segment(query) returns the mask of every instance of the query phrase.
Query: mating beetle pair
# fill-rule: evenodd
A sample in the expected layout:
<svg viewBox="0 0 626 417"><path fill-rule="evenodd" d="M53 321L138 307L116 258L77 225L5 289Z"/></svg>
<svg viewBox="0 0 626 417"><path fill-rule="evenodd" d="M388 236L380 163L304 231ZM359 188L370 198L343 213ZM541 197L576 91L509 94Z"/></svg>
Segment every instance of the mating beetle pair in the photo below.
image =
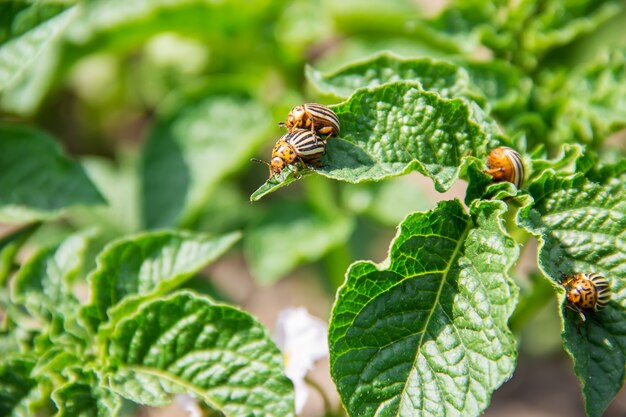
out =
<svg viewBox="0 0 626 417"><path fill-rule="evenodd" d="M267 162L256 159L254 160L268 165L271 179L275 173L280 173L285 166L299 162L306 168L307 164L318 165L325 151L326 141L330 136L339 134L339 121L335 113L327 107L319 104L311 103L294 107L289 114L285 123L280 123L290 131L279 139L273 149L271 161ZM319 135L327 135L323 140Z"/></svg>
<svg viewBox="0 0 626 417"><path fill-rule="evenodd" d="M256 159L253 160L267 164L270 172L270 179L275 174L280 173L285 166L299 162L306 168L307 164L318 165L325 150L327 139L331 136L339 134L340 128L339 121L335 113L327 107L316 103L309 103L294 107L290 112L285 123L280 123L290 131L282 136L277 142L272 152L272 157L270 163ZM490 152L487 159L488 172L496 182L505 181L513 183L516 187L520 188L525 176L524 166L520 154L511 148L507 147L497 147ZM327 135L323 140L319 137L323 135Z"/></svg>
<svg viewBox="0 0 626 417"><path fill-rule="evenodd" d="M272 157L270 163L256 159L253 160L267 164L270 172L270 179L275 174L280 173L285 166L299 162L306 168L307 164L318 165L325 150L327 139L331 136L339 134L340 128L339 121L335 113L327 107L316 103L309 103L294 107L290 112L285 123L280 123L290 131L282 136L277 142L272 152ZM487 172L496 182L503 181L511 182L519 189L523 182L525 175L524 166L520 154L511 148L507 147L497 147L490 152L487 159L488 168ZM326 138L321 139L324 134Z"/></svg>

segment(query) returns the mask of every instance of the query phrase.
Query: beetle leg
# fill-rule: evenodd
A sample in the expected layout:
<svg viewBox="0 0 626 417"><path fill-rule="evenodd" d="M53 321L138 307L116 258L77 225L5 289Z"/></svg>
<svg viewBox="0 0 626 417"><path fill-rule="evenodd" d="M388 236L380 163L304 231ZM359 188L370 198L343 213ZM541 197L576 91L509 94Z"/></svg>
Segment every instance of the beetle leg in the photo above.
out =
<svg viewBox="0 0 626 417"><path fill-rule="evenodd" d="M570 309L569 310L580 314L584 314L580 308L576 306L569 303L566 304L566 309Z"/></svg>
<svg viewBox="0 0 626 417"><path fill-rule="evenodd" d="M295 179L300 179L302 176L303 175L299 173L298 167L294 165L295 169L294 167L293 175Z"/></svg>
<svg viewBox="0 0 626 417"><path fill-rule="evenodd" d="M300 174L299 173L298 167L295 163L294 165L295 169L293 173L294 177L294 178L299 179L303 176ZM302 165L302 166L304 169L308 169L308 166L300 156L298 156L297 159Z"/></svg>
<svg viewBox="0 0 626 417"><path fill-rule="evenodd" d="M319 130L320 135L327 135L326 139L328 139L333 133L333 128L329 126L327 126L320 129Z"/></svg>
<svg viewBox="0 0 626 417"><path fill-rule="evenodd" d="M330 135L325 136L327 137L322 137L320 136L322 135L318 136L318 141L320 142L325 146L327 145L328 137L329 139ZM324 151L325 153L325 148Z"/></svg>
<svg viewBox="0 0 626 417"><path fill-rule="evenodd" d="M566 304L566 308L579 314L580 319L578 323L578 328L580 328L585 321L586 323L586 317L585 313L582 309L577 306L575 306L570 304Z"/></svg>
<svg viewBox="0 0 626 417"><path fill-rule="evenodd" d="M299 155L297 158L298 160L302 165L304 169L308 169L308 167L306 163L304 161Z"/></svg>

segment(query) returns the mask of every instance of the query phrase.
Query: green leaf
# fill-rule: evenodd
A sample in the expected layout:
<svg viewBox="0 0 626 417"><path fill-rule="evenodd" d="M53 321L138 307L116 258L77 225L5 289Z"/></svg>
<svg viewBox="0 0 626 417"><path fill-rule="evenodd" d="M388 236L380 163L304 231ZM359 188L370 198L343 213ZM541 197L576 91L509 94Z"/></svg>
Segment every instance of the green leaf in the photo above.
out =
<svg viewBox="0 0 626 417"><path fill-rule="evenodd" d="M594 61L574 70L565 71L547 76L542 89L539 93L544 106L554 114L553 127L550 133L549 142L556 144L566 142L590 144L595 147L599 147L609 135L621 129L626 127L626 51L615 51L608 54L604 54Z"/></svg>
<svg viewBox="0 0 626 417"><path fill-rule="evenodd" d="M558 291L563 321L563 341L566 349L574 361L574 369L581 382L587 414L591 417L601 416L604 411L623 385L626 371L626 358L623 353L626 349L626 257L624 250L626 243L626 188L624 179L614 179L603 185L592 183L580 174L560 178L552 171L547 171L530 185L529 191L535 201L535 205L526 207L519 212L518 222L537 237L540 243L539 254L539 264L545 275L552 278L553 285ZM565 309L564 289L559 285L561 273L569 275L576 272L602 274L610 280L613 293L612 299L605 309L595 314L589 314L587 320L579 327L579 316Z"/></svg>
<svg viewBox="0 0 626 417"><path fill-rule="evenodd" d="M68 211L68 215L73 225L80 227L90 227L97 224L99 234L103 240L107 242L124 235L137 232L140 228L139 213L138 155L128 155L121 152L116 157L115 163L108 159L92 157L81 157L81 163L92 180L108 202L108 206L90 207L75 207Z"/></svg>
<svg viewBox="0 0 626 417"><path fill-rule="evenodd" d="M516 342L506 323L516 304L518 290L506 273L516 260L519 252L515 242L504 232L502 215L507 211L505 203L481 201L471 207L470 218L459 201L441 202L437 208L429 212L412 214L403 222L390 250L389 258L381 265L359 261L350 267L333 309L329 331L331 373L350 416L442 416L452 415L479 416L489 402L492 391L509 378L514 370L516 354Z"/></svg>
<svg viewBox="0 0 626 417"><path fill-rule="evenodd" d="M438 59L447 59L452 55L459 53L456 43L446 40L449 45L443 46L432 42L432 38L426 39L421 39L399 35L395 36L382 36L378 33L372 33L368 31L352 38L348 41L339 43L315 60L315 68L325 71L333 71L340 65L348 65L353 62L366 59L383 51L388 51L403 57L430 57Z"/></svg>
<svg viewBox="0 0 626 417"><path fill-rule="evenodd" d="M14 266L14 260L17 253L28 238L41 226L41 222L33 222L18 229L12 232L0 240L0 286L5 285L7 279Z"/></svg>
<svg viewBox="0 0 626 417"><path fill-rule="evenodd" d="M288 52L293 59L300 61L307 52L313 46L321 39L327 39L334 35L333 21L328 14L326 5L321 7L319 2L312 0L296 0L284 4L280 15L276 21L274 30L276 38L281 48ZM312 14L316 16L316 19L311 19Z"/></svg>
<svg viewBox="0 0 626 417"><path fill-rule="evenodd" d="M167 298L144 304L139 311L134 312L117 324L109 340L107 359L112 367L109 379L111 388L121 395L138 403L152 405L167 405L171 399L168 394L185 392L192 394L212 408L227 415L268 417L293 416L293 391L291 383L283 374L282 356L263 327L248 314L230 306L214 304L207 298L184 292Z"/></svg>
<svg viewBox="0 0 626 417"><path fill-rule="evenodd" d="M479 157L487 155L490 139L472 119L476 109L460 99L445 99L434 93L419 90L416 84L406 82L390 84L375 88L358 90L348 101L331 107L340 119L342 131L340 138L330 139L322 168L318 170L324 176L353 183L388 178L416 170L433 179L437 191L446 191L457 178L464 156L470 152Z"/></svg>
<svg viewBox="0 0 626 417"><path fill-rule="evenodd" d="M47 319L50 313L60 316L75 314L78 307L78 301L71 292L71 284L74 278L80 271L82 267L89 240L93 234L90 230L70 237L55 248L43 249L37 253L22 266L14 282L12 299L16 302L23 304L33 313Z"/></svg>
<svg viewBox="0 0 626 417"><path fill-rule="evenodd" d="M179 285L227 251L240 237L240 233L232 233L216 238L211 238L205 235L178 231L160 231L144 233L121 239L111 244L101 252L97 260L97 269L92 272L89 277L91 288L91 301L83 313L95 328L101 322L106 322L108 310L123 300L138 296L161 295Z"/></svg>
<svg viewBox="0 0 626 417"><path fill-rule="evenodd" d="M478 42L491 49L496 56L512 62L528 70L536 68L539 62L551 49L568 44L581 35L591 32L618 14L622 8L621 2L617 0L596 1L588 0L566 2L550 0L539 3L531 1L510 2L502 1L487 3L482 0L450 1L440 15L429 23L443 35L456 39L469 53L478 49Z"/></svg>
<svg viewBox="0 0 626 417"><path fill-rule="evenodd" d="M530 171L532 174L527 179L531 181L537 178L547 170L552 170L561 174L571 174L580 170L579 165L585 150L583 146L576 144L564 144L561 148L561 153L552 159L535 158L530 161Z"/></svg>
<svg viewBox="0 0 626 417"><path fill-rule="evenodd" d="M523 47L535 52L540 55L549 50L569 43L581 35L592 32L617 15L623 10L623 3L618 0L609 0L597 1L591 0L564 2L552 0L543 5L535 5L535 15L533 20L527 24L525 35L522 41Z"/></svg>
<svg viewBox="0 0 626 417"><path fill-rule="evenodd" d="M58 410L54 417L115 417L121 405L121 397L101 385L97 375L90 369L93 365L86 362L86 358L81 355L76 355L70 352L67 346L56 344L47 349L38 359L38 363L32 373L37 380L49 379L56 388L48 395Z"/></svg>
<svg viewBox="0 0 626 417"><path fill-rule="evenodd" d="M6 57L6 61L25 62L35 60L27 69L22 81L5 96L5 106L22 113L32 113L48 92L53 82L63 78L76 62L91 53L135 53L137 47L154 36L167 31L210 41L211 53L220 56L237 51L238 56L251 56L256 54L257 59L271 61L265 48L259 48L259 42L273 40L273 32L265 29L267 18L276 14L278 7L277 3L267 0L259 0L244 2L207 2L203 0L181 0L174 2L166 0L90 0L73 7L35 28L11 42L20 42ZM227 60L216 60L215 64L222 72ZM240 36L233 42L232 31L250 36Z"/></svg>
<svg viewBox="0 0 626 417"><path fill-rule="evenodd" d="M12 331L3 329L0 332L0 354L3 358L19 351L19 342L16 335ZM6 318L4 321L7 322ZM4 322L3 325L4 328Z"/></svg>
<svg viewBox="0 0 626 417"><path fill-rule="evenodd" d="M63 378L69 375L74 376L75 371L85 365L85 358L75 352L73 352L66 346L50 344L43 349L38 349L41 352L37 359L37 365L32 372L32 376L36 379L40 380L43 378L55 378L59 381ZM41 348L44 344L43 340L45 336L40 338L37 348ZM44 342L49 342L49 339Z"/></svg>
<svg viewBox="0 0 626 417"><path fill-rule="evenodd" d="M460 46L455 42L440 35L424 24L424 16L432 13L432 5L406 0L345 0L340 2L330 2L324 3L325 9L330 13L335 27L344 37L340 42L333 42L332 55L337 49L344 50L330 60L335 66L338 61L349 62L345 60L346 50L354 49L346 54L355 57L354 52L360 50L360 56L364 58L368 54L385 50L393 50L407 56L436 56L448 54L459 54ZM324 51L324 60L329 53ZM425 14L423 9L430 9ZM321 15L318 10L316 16Z"/></svg>
<svg viewBox="0 0 626 417"><path fill-rule="evenodd" d="M215 193L216 198L211 198L203 208L201 213L198 218L197 227L198 231L215 235L224 233L234 230L242 229L258 214L256 208L250 204L245 190L235 181L224 181L216 188Z"/></svg>
<svg viewBox="0 0 626 417"><path fill-rule="evenodd" d="M463 99L446 99L434 93L421 90L419 84L407 82L387 84L369 89L359 89L347 101L331 107L338 117L341 125L341 135L329 139L321 167L314 169L318 173L329 178L354 183L384 179L404 174L416 170L433 179L436 189L441 192L447 190L457 178L466 155L471 154L483 159L490 148L494 147L503 140L492 121L477 106L469 104ZM277 179L273 178L257 190L251 198L257 199L278 188Z"/></svg>
<svg viewBox="0 0 626 417"><path fill-rule="evenodd" d="M53 0L46 0L39 2L28 2L21 0L6 0L0 4L0 44L23 35L27 32L44 23L70 7L71 7L70 1L60 2Z"/></svg>
<svg viewBox="0 0 626 417"><path fill-rule="evenodd" d="M332 72L322 73L309 66L305 70L307 78L316 88L319 92L329 95L335 99L347 99L357 88L370 87L375 87L389 82L412 81L420 85L423 90L436 92L443 97L450 98L468 95L469 81L468 74L456 65L449 62L436 60L428 58L404 58L385 52L363 60L352 63Z"/></svg>
<svg viewBox="0 0 626 417"><path fill-rule="evenodd" d="M148 140L144 155L142 178L143 182L143 212L146 226L152 228L193 223L210 197L219 181L248 163L256 148L266 139L269 132L275 125L265 107L253 100L211 95L184 104L177 112L163 117L156 124Z"/></svg>
<svg viewBox="0 0 626 417"><path fill-rule="evenodd" d="M203 0L180 0L173 2L166 0L92 0L84 5L80 19L74 22L68 32L68 40L77 46L89 46L101 49L108 47L127 48L132 47L165 29L191 35L206 37L213 37L217 48L221 45L216 41L230 40L231 47L233 43L229 30L237 29L253 31L265 23L262 18L274 11L273 3L267 0L263 0L208 3ZM259 40L261 34L257 34L256 40Z"/></svg>
<svg viewBox="0 0 626 417"><path fill-rule="evenodd" d="M0 221L18 221L22 222L49 218L59 214L62 209L75 205L97 205L106 203L80 165L63 155L59 146L46 134L28 127L16 125L0 124L0 196Z"/></svg>
<svg viewBox="0 0 626 417"><path fill-rule="evenodd" d="M393 31L397 31L401 33L406 33L407 29L404 25L407 21L411 22L422 15L420 5L408 0L346 0L341 2L333 2L325 4L330 12L336 20L340 23L339 27L346 31L355 30L371 29L373 27L380 29L384 28ZM348 28L344 29L345 24Z"/></svg>
<svg viewBox="0 0 626 417"><path fill-rule="evenodd" d="M336 15L345 15L351 18L355 16L368 16L374 20L376 19L381 20L385 17L392 16L401 16L410 13L418 15L423 11L419 4L415 4L412 0L393 0L389 1L383 0L347 0L340 3L333 3L329 5L330 10ZM373 5L372 10L366 10L364 6ZM360 23L354 23L357 25Z"/></svg>
<svg viewBox="0 0 626 417"><path fill-rule="evenodd" d="M81 380L71 381L61 386L52 393L52 397L59 411L55 417L112 417L116 416L121 405L121 398L116 394L107 389L98 386L94 384L84 383L84 375Z"/></svg>
<svg viewBox="0 0 626 417"><path fill-rule="evenodd" d="M295 167L289 165L279 173L270 178L255 191L251 194L250 199L251 202L256 202L266 195L288 185L298 180L294 177ZM310 174L310 171L299 170L298 175L302 178Z"/></svg>
<svg viewBox="0 0 626 417"><path fill-rule="evenodd" d="M617 162L605 164L599 163L597 161L593 161L594 164L591 168L586 174L589 179L595 182L601 183L605 183L615 178L623 178L626 173L626 159L622 159Z"/></svg>
<svg viewBox="0 0 626 417"><path fill-rule="evenodd" d="M425 182L411 175L407 175L380 182L360 184L345 184L342 188L342 201L354 214L365 215L386 226L394 227L398 224L410 213L417 211L425 211L434 207L436 203L429 193L429 189Z"/></svg>
<svg viewBox="0 0 626 417"><path fill-rule="evenodd" d="M468 72L472 89L478 91L487 98L492 112L502 115L511 116L524 109L529 99L533 85L531 80L522 73L518 67L512 65L508 62L503 60L494 59L486 62L457 60L458 65Z"/></svg>
<svg viewBox="0 0 626 417"><path fill-rule="evenodd" d="M244 252L253 274L257 281L263 284L271 284L281 278L301 263L313 262L319 259L325 254L335 248L346 243L354 225L351 218L339 213L320 213L305 203L295 202L283 202L277 204L244 233Z"/></svg>
<svg viewBox="0 0 626 417"><path fill-rule="evenodd" d="M19 113L31 113L39 103L45 93L54 73L58 60L60 43L65 30L78 15L78 7L74 6L62 11L58 8L45 19L37 22L37 24L0 46L0 89L3 107ZM41 5L35 5L31 8L41 8Z"/></svg>
<svg viewBox="0 0 626 417"><path fill-rule="evenodd" d="M429 58L403 58L387 52L376 54L361 61L354 62L334 71L322 73L309 66L305 67L307 78L315 87L317 91L333 100L348 98L357 88L372 87L390 82L411 81L419 83L422 89L435 92L445 98L464 97L482 104L488 99L490 108L501 113L513 113L523 108L528 100L532 83L520 70L505 61L497 60L486 62L474 62L456 58L452 61L446 61Z"/></svg>
<svg viewBox="0 0 626 417"><path fill-rule="evenodd" d="M30 376L35 364L33 360L15 357L17 358L4 359L0 364L0 415L5 416L25 416L29 415L29 411L26 405L27 399L32 390L37 386L36 382Z"/></svg>

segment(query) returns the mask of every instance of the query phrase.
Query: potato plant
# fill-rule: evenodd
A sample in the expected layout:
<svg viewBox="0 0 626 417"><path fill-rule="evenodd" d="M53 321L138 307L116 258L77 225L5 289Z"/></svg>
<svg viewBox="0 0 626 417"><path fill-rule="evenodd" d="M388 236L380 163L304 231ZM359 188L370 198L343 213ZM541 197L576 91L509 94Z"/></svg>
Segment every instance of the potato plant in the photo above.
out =
<svg viewBox="0 0 626 417"><path fill-rule="evenodd" d="M282 354L261 322L209 286L195 286L204 269L228 252L242 254L256 282L268 286L310 264L335 298L327 329L331 376L341 400L341 410L327 410L327 416L480 416L488 407L493 393L515 372L522 331L550 300L557 301L562 344L579 379L586 416L600 417L623 386L626 368L626 37L624 1L517 1L454 0L433 6L426 1L349 1L61 0L10 0L0 3L0 299L0 416L121 416L132 405L166 406L177 393L193 396L209 416L294 417L294 382L286 376ZM290 166L268 179L267 167L249 162L253 156L267 161L291 107L308 102L324 103L338 116L340 135L329 138L319 167ZM605 308L578 313L567 300L562 278L577 273L600 274L610 282L611 297ZM494 181L485 162L490 151L504 145L520 153L526 175L520 186ZM465 183L465 197L429 204L421 191L402 178L417 171L440 193ZM379 230L397 230L384 261L360 260L367 244L382 239ZM516 267L533 238L539 243L531 276L523 276Z"/></svg>

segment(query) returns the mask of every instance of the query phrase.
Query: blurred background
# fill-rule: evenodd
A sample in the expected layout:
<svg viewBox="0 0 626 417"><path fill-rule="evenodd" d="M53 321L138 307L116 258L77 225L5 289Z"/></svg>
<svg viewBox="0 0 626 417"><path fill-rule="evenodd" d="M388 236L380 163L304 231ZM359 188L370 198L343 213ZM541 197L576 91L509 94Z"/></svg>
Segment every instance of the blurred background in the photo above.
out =
<svg viewBox="0 0 626 417"><path fill-rule="evenodd" d="M564 140L550 133L561 127L552 117L554 109L541 109L541 92L561 91L558 76L608 49L626 47L626 18L621 1L542 2L522 18L503 13L507 2L422 0L293 0L210 1L120 0L74 2L76 1L9 1L0 3L0 44L13 41L40 25L28 40L47 44L35 55L14 57L25 69L17 80L0 79L5 90L0 97L0 120L32 123L54 136L68 153L80 161L109 202L109 207L71 209L60 220L44 224L33 240L39 245L55 244L76 230L97 225L99 234L93 243L93 255L112 239L141 230L172 227L217 234L243 229L243 242L186 285L245 308L272 329L280 309L300 305L327 321L336 291L349 265L359 259L384 260L398 224L410 212L433 209L438 201L465 197L463 180L444 194L435 192L432 182L416 173L379 183L352 185L310 176L253 204L248 196L268 178L267 167L249 162L252 156L268 160L276 139L285 132L278 126L293 106L310 101L333 103L332 98L319 96L305 80L305 65L327 72L384 50L403 56L486 61L496 59L520 72L541 87L519 98L517 112L497 114L509 136L524 135L529 150L540 144L552 153ZM548 286L527 318L513 327L519 339L521 353L514 377L496 392L485 416L584 417L580 390L569 359L562 350L557 307ZM536 269L536 243L527 235L520 263L512 273L523 290L543 285ZM606 141L572 135L572 139L604 152L625 148L623 135ZM320 363L312 376L334 405L338 402L326 363ZM129 409L128 415L169 416L181 413L175 406L165 409ZM313 417L324 415L322 398L314 391L303 415ZM626 393L622 392L607 411L606 417L626 417ZM517 117L531 111L545 111L540 118ZM532 45L522 35L527 31L537 31ZM5 234L15 226L3 225L0 229Z"/></svg>

